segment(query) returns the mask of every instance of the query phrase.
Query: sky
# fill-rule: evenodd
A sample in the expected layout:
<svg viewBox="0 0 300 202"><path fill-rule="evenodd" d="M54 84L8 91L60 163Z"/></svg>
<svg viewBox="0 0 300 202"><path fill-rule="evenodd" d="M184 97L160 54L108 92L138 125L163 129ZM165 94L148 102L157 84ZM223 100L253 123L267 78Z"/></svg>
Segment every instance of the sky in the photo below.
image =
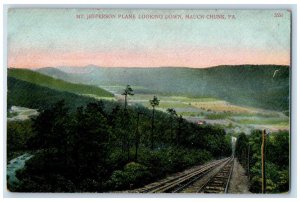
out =
<svg viewBox="0 0 300 202"><path fill-rule="evenodd" d="M8 11L7 35L8 45L7 51L8 55L8 67L25 68L32 68L66 66L85 66L90 64L106 67L158 67L167 66L201 68L222 65L255 64L267 64L290 65L290 12L283 10L150 10L143 9L139 10L109 9L19 9L15 8Z"/></svg>

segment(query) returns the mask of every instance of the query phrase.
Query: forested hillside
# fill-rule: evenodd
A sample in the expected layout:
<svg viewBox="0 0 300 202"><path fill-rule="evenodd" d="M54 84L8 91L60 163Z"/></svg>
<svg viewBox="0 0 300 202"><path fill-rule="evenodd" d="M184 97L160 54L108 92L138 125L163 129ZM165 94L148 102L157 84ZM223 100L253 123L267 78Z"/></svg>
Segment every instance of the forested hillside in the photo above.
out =
<svg viewBox="0 0 300 202"><path fill-rule="evenodd" d="M48 68L37 70L41 73L74 82L96 85L125 85L129 83L135 86L139 86L144 87L135 92L142 93L157 93L171 95L181 95L193 97L202 96L209 96L228 101L235 104L262 108L280 111L285 111L289 110L289 76L290 68L287 66L271 65L240 65L236 66L221 66L203 69L183 68L173 68L169 67L159 68L103 68L95 66L90 66L78 68L74 67L62 67L58 69ZM80 73L78 73L77 69L80 69ZM65 73L60 72L65 70Z"/></svg>
<svg viewBox="0 0 300 202"><path fill-rule="evenodd" d="M152 110L139 106L128 106L124 108L122 103L110 101L101 101L71 93L58 91L14 78L8 76L8 106L19 106L33 108L40 110L38 116L24 122L15 121L7 122L8 156L13 156L12 153L28 152L35 156L27 161L24 169L18 171L17 176L21 183L12 186L8 183L8 190L22 192L103 192L136 188L164 177L168 174L183 170L192 166L201 164L210 160L231 155L230 136L225 133L224 129L208 125L201 126L187 121L180 116L177 116L175 111L168 113Z"/></svg>

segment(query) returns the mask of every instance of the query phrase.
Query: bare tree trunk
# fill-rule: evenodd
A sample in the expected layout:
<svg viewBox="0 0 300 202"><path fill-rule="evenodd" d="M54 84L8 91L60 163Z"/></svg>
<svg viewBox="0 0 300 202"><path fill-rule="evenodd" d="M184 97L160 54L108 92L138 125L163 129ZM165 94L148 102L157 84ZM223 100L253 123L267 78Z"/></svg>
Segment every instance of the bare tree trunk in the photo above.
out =
<svg viewBox="0 0 300 202"><path fill-rule="evenodd" d="M266 191L266 180L265 165L265 130L263 130L262 133L262 138L261 153L261 163L262 167L261 169L262 171L261 170L262 176L262 193L265 193Z"/></svg>
<svg viewBox="0 0 300 202"><path fill-rule="evenodd" d="M136 135L135 140L135 160L137 163L138 154L139 140L139 115L140 115L138 112L137 121Z"/></svg>
<svg viewBox="0 0 300 202"><path fill-rule="evenodd" d="M122 152L124 155L125 149L125 135L123 132L122 137Z"/></svg>
<svg viewBox="0 0 300 202"><path fill-rule="evenodd" d="M173 118L171 118L170 121L171 130L170 133L171 131L170 140L171 145L174 139L173 132Z"/></svg>
<svg viewBox="0 0 300 202"><path fill-rule="evenodd" d="M151 137L151 148L153 151L154 147L154 143L153 139L154 131L154 108L153 106L152 115L152 122Z"/></svg>
<svg viewBox="0 0 300 202"><path fill-rule="evenodd" d="M125 93L125 104L124 108L127 109L127 95Z"/></svg>
<svg viewBox="0 0 300 202"><path fill-rule="evenodd" d="M129 136L128 134L127 143L127 159L129 162L130 158L130 147Z"/></svg>

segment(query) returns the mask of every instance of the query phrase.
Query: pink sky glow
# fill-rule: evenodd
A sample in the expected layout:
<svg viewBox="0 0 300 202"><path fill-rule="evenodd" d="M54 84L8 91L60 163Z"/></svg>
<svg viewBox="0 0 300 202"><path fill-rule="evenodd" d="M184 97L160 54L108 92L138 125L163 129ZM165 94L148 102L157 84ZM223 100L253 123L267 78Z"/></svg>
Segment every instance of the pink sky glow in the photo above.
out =
<svg viewBox="0 0 300 202"><path fill-rule="evenodd" d="M8 67L27 68L52 67L59 66L85 66L91 64L107 67L158 67L165 66L188 67L201 68L219 65L258 64L267 64L290 65L290 54L285 52L279 53L274 53L271 51L267 52L263 51L239 50L231 51L233 50L223 50L205 48L207 49L197 50L193 49L189 50L178 50L180 51L169 50L146 52L129 51L111 52L70 52L64 53L40 51L35 51L19 53L15 54L11 53L8 59Z"/></svg>

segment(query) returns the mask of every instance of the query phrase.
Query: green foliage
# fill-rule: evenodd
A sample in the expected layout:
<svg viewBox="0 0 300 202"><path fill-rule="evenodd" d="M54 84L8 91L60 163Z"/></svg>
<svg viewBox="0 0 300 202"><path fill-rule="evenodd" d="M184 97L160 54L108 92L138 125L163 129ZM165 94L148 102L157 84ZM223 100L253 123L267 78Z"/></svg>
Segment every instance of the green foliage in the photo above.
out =
<svg viewBox="0 0 300 202"><path fill-rule="evenodd" d="M197 164L202 164L206 162L207 161L212 159L212 155L208 152L204 150L188 149L180 148L172 149L168 148L160 152L162 160L167 162L169 163L165 166L166 171L169 173L173 172L174 170L179 171Z"/></svg>
<svg viewBox="0 0 300 202"><path fill-rule="evenodd" d="M224 113L211 113L206 115L206 118L209 119L215 120L220 119L226 119L226 118L231 116L233 114L229 113L226 113L226 112Z"/></svg>
<svg viewBox="0 0 300 202"><path fill-rule="evenodd" d="M112 189L116 190L125 189L129 189L133 188L138 187L149 181L151 173L146 169L148 168L138 163L133 162L129 162L131 163L126 164L123 170L118 170L114 171L109 180L108 183Z"/></svg>
<svg viewBox="0 0 300 202"><path fill-rule="evenodd" d="M176 110L169 110L169 114L154 110L160 101L154 96L152 110L139 106L124 108L113 102L97 102L93 99L76 95L71 93L58 91L13 78L8 76L8 102L10 106L15 105L38 109L40 115L20 125L9 125L9 144L12 150L26 149L35 151L35 156L27 162L24 169L19 171L17 175L21 182L17 187L10 188L14 191L47 192L95 192L110 191L116 189L126 189L140 186L174 172L179 171L194 165L203 163L215 157L226 156L230 155L230 144L226 139L226 134L223 129L207 125L201 126L187 121L180 116L176 116ZM137 158L133 158L133 149L137 142L139 143ZM170 122L171 117L172 126L165 123Z"/></svg>
<svg viewBox="0 0 300 202"><path fill-rule="evenodd" d="M32 121L30 120L26 120L24 121L11 121L7 122L7 149L10 150L25 150L27 147L26 143L31 136L33 136L32 125Z"/></svg>
<svg viewBox="0 0 300 202"><path fill-rule="evenodd" d="M168 114L169 112L170 116L175 116L176 118L177 115L176 110L173 108L168 108L167 111Z"/></svg>
<svg viewBox="0 0 300 202"><path fill-rule="evenodd" d="M60 192L60 193L73 192L75 191L75 187L71 180L69 180L60 175L50 175L46 177L32 178L28 177L21 181L21 183L16 189L11 187L10 191L25 192L32 192L34 189L34 192L55 193Z"/></svg>
<svg viewBox="0 0 300 202"><path fill-rule="evenodd" d="M248 149L249 141L247 136L243 133L241 133L238 137L236 142L235 155L239 160L239 161L245 168L247 167L248 153Z"/></svg>
<svg viewBox="0 0 300 202"><path fill-rule="evenodd" d="M124 95L132 95L130 96L134 95L133 90L130 85L127 85L126 88L125 88L123 93L121 94Z"/></svg>
<svg viewBox="0 0 300 202"><path fill-rule="evenodd" d="M133 96L134 94L133 90L130 85L127 85L122 94L123 95L125 96L125 103L124 107L127 108L127 97L129 96Z"/></svg>
<svg viewBox="0 0 300 202"><path fill-rule="evenodd" d="M64 148L60 148L66 145L66 138L68 134L68 119L70 119L68 116L68 108L65 107L64 101L60 101L54 105L53 104L53 108L42 111L39 115L35 120L33 126L34 131L37 132L35 136L31 138L31 147L38 149L53 148L57 148L60 150Z"/></svg>
<svg viewBox="0 0 300 202"><path fill-rule="evenodd" d="M154 108L157 106L159 106L159 104L160 100L156 97L158 96L154 96L152 100L149 100L150 105Z"/></svg>
<svg viewBox="0 0 300 202"><path fill-rule="evenodd" d="M75 136L71 134L72 135L70 139L71 143L73 142L73 149L72 154L75 155L78 172L78 176L83 179L87 177L97 179L102 179L97 181L102 181L107 172L108 167L106 162L109 155L109 138L111 135L111 129L108 123L105 112L103 110L103 105L100 101L96 103L89 103L84 110L82 107L78 109L75 116L76 117L73 125Z"/></svg>
<svg viewBox="0 0 300 202"><path fill-rule="evenodd" d="M265 164L266 174L266 193L280 193L289 191L289 131L280 131L272 133L267 137L266 142L266 152L265 156L266 160ZM261 154L262 132L257 130L252 132L252 133L249 137L244 134L239 134L236 145L236 155L242 165L246 168L247 166L247 149L249 144L250 148L250 174L250 191L256 193L260 193L262 180L261 179Z"/></svg>
<svg viewBox="0 0 300 202"><path fill-rule="evenodd" d="M28 143L31 137L35 135L32 129L32 121L30 120L26 120L24 121L11 121L7 122L7 148L8 160L12 159L12 158L16 157L15 155L20 153L20 152L28 149Z"/></svg>
<svg viewBox="0 0 300 202"><path fill-rule="evenodd" d="M98 87L89 85L71 83L66 81L47 76L37 72L26 69L14 69L10 68L9 70L8 68L8 76L11 77L34 84L35 84L52 89L62 91L64 91L77 94L91 94L96 95L102 97L113 97L113 94L110 93Z"/></svg>
<svg viewBox="0 0 300 202"><path fill-rule="evenodd" d="M62 79L66 79L69 81L92 84L93 85L126 85L129 81L132 85L145 87L144 93L151 93L171 95L182 95L190 97L216 97L238 105L243 105L269 109L280 111L284 111L289 110L289 91L290 69L288 66L274 65L237 65L233 66L225 65L212 68L199 69L195 68L142 68L113 68L87 67L93 73L77 75L70 73L68 77L60 73L54 74ZM275 70L278 70L274 79L273 76ZM48 73L42 69L39 71Z"/></svg>
<svg viewBox="0 0 300 202"><path fill-rule="evenodd" d="M224 130L210 126L200 126L186 121L180 117L173 117L175 126L179 124L180 137L177 141L173 138L177 130L171 132L169 126L164 123L170 119L170 115L156 110L155 145L153 150L149 148L150 143L149 138L152 119L152 111L142 107L138 109L130 107L126 110L117 105L109 111L105 110L102 102L92 102L83 107L78 107L76 111L70 110L64 101L59 101L48 108L40 111L39 115L33 120L32 128L33 134L27 143L30 150L38 150L37 154L27 162L25 168L19 172L18 177L21 181L18 187L13 188L17 191L58 192L97 192L128 189L141 186L165 176L170 173L176 172L197 164L201 164L215 157L222 155L230 155L230 144L226 139ZM133 146L136 136L136 114L141 113L139 129L141 133L138 159L133 162ZM121 150L124 136L127 138L128 155ZM59 181L58 185L54 183L55 180ZM44 186L38 186L41 182ZM126 124L123 123L126 118Z"/></svg>
<svg viewBox="0 0 300 202"><path fill-rule="evenodd" d="M18 187L12 188L13 191L38 192L99 192L134 188L197 164L201 164L211 159L231 155L231 143L229 137L222 128L208 125L198 125L187 121L181 116L176 116L176 110L168 110L169 114L154 110L160 104L156 96L149 102L154 109L150 110L143 107L127 107L123 108L112 102L98 102L94 99L73 94L89 94L82 88L67 84L41 76L37 73L27 70L14 70L9 70L8 85L8 106L15 105L38 109L40 113L35 119L22 123L12 123L8 127L8 152L29 149L38 152L26 164L25 168L16 174L21 181ZM222 97L234 103L280 109L288 109L288 87L289 69L284 66L243 66L243 68L229 67L222 67L200 71L200 70L176 68L171 73L164 68L146 70L158 75L159 81L149 81L150 75L137 71L148 78L130 76L130 80L136 85L144 85L151 86L158 91L179 94L186 93L192 96L203 96L204 90L198 86L206 86L205 92L211 96ZM267 178L267 191L273 193L289 191L289 133L285 131L271 134L267 141L266 162ZM260 192L260 153L261 131L255 131L249 136L242 134L238 137L236 152L237 156L245 167L247 149L250 144L251 191ZM139 142L137 159L133 158L134 143ZM275 69L280 69L275 79L266 79ZM83 82L91 82L96 81L83 75ZM179 82L175 78L189 78L187 82ZM127 72L120 79L121 83L126 81ZM240 85L236 85L238 79L243 81ZM137 122L138 113L142 114ZM169 78L167 84L164 78ZM56 81L61 85L55 86ZM161 85L162 81L167 85Z"/></svg>
<svg viewBox="0 0 300 202"><path fill-rule="evenodd" d="M212 157L210 153L204 150L177 148L170 147L168 148L167 148L156 151L149 152L149 155L143 155L142 162L144 162L151 171L152 174L154 174L152 177L156 178L161 176L165 173L170 173L183 170L185 168L192 166L192 165L201 164L207 161L212 159Z"/></svg>
<svg viewBox="0 0 300 202"><path fill-rule="evenodd" d="M290 146L290 142L289 137L290 139L289 132L287 131L279 131L281 132L273 133L271 134L268 140L267 145L267 150L266 154L269 161L276 164L276 165L280 166L280 168L289 170L289 160Z"/></svg>
<svg viewBox="0 0 300 202"><path fill-rule="evenodd" d="M66 189L70 186L82 191L98 191L102 189L102 184L107 176L108 168L107 162L109 148L108 145L108 139L110 135L110 128L107 123L106 115L103 110L103 105L101 102L95 103L89 103L84 109L79 107L76 113L70 114L62 100L54 105L49 109L42 111L34 121L33 128L36 133L30 140L32 149L39 149L40 153L36 154L34 158L30 159L26 165L24 172L19 175L22 182L17 189L23 191L33 186L35 179L41 180L48 185L43 191L57 192L60 188L64 192L73 191L76 189ZM68 187L56 187L59 185L51 184L53 180L61 176L66 179L65 182L72 185L68 185ZM36 187L31 191L40 191L40 187Z"/></svg>
<svg viewBox="0 0 300 202"><path fill-rule="evenodd" d="M156 97L158 96L153 96L153 99L151 100L149 100L149 102L152 107L152 115L151 130L151 137L150 135L151 143L151 149L155 148L154 147L154 138L153 140L154 132L154 119L155 111L155 107L159 106L159 104L160 100Z"/></svg>
<svg viewBox="0 0 300 202"><path fill-rule="evenodd" d="M63 99L64 99L67 106L74 110L78 107L86 104L90 102L95 101L95 99L87 97L80 96L72 93L58 91L48 88L37 85L24 81L16 79L12 77L8 77L8 84L7 103L9 109L12 106L21 106L30 108L35 109L45 109L49 108L49 106L54 104Z"/></svg>

